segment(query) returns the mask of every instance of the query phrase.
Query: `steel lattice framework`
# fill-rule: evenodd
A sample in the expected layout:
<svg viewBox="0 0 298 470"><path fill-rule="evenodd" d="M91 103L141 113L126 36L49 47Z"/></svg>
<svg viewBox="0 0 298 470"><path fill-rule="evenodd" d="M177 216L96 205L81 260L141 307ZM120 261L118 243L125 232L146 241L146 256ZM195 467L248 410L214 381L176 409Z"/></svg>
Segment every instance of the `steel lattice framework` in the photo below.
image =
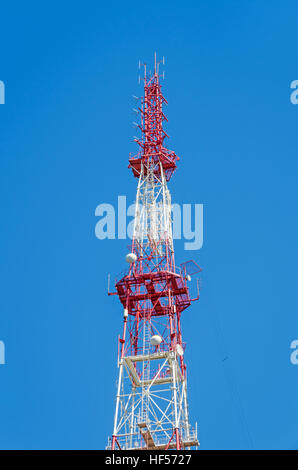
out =
<svg viewBox="0 0 298 470"><path fill-rule="evenodd" d="M178 158L174 152L164 147L164 139L168 136L163 128L163 122L166 118L163 112L163 105L167 103L162 94L159 73L159 64L155 61L154 73L148 75L144 65L144 95L139 106L141 138L135 138L140 148L137 155L129 159L129 165L138 181L133 238L129 258L130 266L127 272L116 283L116 292L109 294L118 295L124 311L123 333L119 341L118 365L119 371L113 434L107 448L112 449L184 449L198 446L197 429L190 426L188 413L186 367L184 360L185 345L182 340L181 325L181 314L199 295L191 299L187 283L191 269L193 274L201 270L195 262L184 263L178 268L175 263L172 232L171 199L167 184L176 168ZM160 344L154 344L153 338L159 338Z"/></svg>

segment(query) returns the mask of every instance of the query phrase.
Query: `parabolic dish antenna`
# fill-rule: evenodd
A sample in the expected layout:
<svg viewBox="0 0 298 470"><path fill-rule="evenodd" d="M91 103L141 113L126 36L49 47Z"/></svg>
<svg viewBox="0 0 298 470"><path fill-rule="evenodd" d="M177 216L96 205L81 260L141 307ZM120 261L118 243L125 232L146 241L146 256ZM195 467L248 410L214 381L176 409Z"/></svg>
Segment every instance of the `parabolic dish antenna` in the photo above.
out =
<svg viewBox="0 0 298 470"><path fill-rule="evenodd" d="M176 352L178 355L179 356L183 356L184 352L182 346L179 344L177 344L176 347Z"/></svg>

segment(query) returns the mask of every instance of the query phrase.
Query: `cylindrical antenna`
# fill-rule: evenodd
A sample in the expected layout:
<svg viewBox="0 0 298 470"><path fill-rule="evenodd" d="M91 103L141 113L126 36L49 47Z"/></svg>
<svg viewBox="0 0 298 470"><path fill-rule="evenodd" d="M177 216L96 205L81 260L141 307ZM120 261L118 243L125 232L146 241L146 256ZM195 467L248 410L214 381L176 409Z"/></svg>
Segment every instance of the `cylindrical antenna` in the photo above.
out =
<svg viewBox="0 0 298 470"><path fill-rule="evenodd" d="M110 274L108 274L108 287L107 291L108 289L108 295L110 291Z"/></svg>

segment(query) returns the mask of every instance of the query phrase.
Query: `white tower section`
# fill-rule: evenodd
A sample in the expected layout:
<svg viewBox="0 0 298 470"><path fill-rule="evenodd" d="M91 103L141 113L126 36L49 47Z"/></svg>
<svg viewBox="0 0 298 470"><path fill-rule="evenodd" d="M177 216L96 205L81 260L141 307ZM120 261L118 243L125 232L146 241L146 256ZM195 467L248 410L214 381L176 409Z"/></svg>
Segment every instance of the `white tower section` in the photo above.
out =
<svg viewBox="0 0 298 470"><path fill-rule="evenodd" d="M123 355L118 359L119 374L113 435L119 449L161 449L176 448L176 430L179 430L180 448L186 448L198 445L196 429L190 429L188 416L186 376L181 369L180 358L184 355L183 345L176 343L175 349L171 351L171 323L176 323L176 305L171 305L172 315L152 315L152 300L144 299L142 308L147 307L145 315L137 317L124 314L125 329L132 334L137 334L137 344L135 348L125 347L123 342ZM138 183L133 241L133 250L137 255L139 267L142 273L164 276L164 269L175 270L174 264L171 213L171 197L161 168L161 178L155 177L153 166L141 171ZM142 294L141 284L137 290Z"/></svg>
<svg viewBox="0 0 298 470"><path fill-rule="evenodd" d="M139 179L137 192L134 230L133 235L133 246L138 250L154 249L156 261L163 256L173 256L173 243L172 230L171 207L171 198L162 167L161 167L159 176L154 175L154 166L147 167L142 165L141 173Z"/></svg>

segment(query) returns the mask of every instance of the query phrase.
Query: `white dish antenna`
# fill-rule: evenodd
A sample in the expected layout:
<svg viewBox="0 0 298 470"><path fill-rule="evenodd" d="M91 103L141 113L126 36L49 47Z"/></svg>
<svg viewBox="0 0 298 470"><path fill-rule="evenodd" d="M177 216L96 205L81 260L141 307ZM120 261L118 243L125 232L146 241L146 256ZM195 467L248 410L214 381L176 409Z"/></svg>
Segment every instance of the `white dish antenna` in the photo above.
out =
<svg viewBox="0 0 298 470"><path fill-rule="evenodd" d="M152 346L159 346L162 341L162 340L161 336L157 335L153 335L150 340Z"/></svg>
<svg viewBox="0 0 298 470"><path fill-rule="evenodd" d="M130 264L135 263L136 259L137 261L137 256L133 253L128 253L126 256L126 262L128 262Z"/></svg>
<svg viewBox="0 0 298 470"><path fill-rule="evenodd" d="M176 352L178 356L183 356L184 352L182 346L179 344L177 344L176 347Z"/></svg>

